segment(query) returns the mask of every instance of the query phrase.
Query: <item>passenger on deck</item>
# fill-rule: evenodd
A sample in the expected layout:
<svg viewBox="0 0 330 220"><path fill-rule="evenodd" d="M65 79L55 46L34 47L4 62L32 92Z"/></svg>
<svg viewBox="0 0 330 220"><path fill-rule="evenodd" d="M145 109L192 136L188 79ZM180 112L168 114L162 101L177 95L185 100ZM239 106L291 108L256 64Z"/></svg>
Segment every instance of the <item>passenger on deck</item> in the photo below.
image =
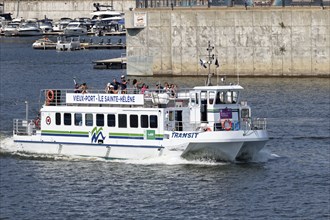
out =
<svg viewBox="0 0 330 220"><path fill-rule="evenodd" d="M140 90L139 86L140 82L139 82L135 79L134 78L132 84L133 82L133 93L135 94L139 94L139 90Z"/></svg>
<svg viewBox="0 0 330 220"><path fill-rule="evenodd" d="M110 88L111 84L109 83L108 83L105 88L105 92L108 93L110 93Z"/></svg>
<svg viewBox="0 0 330 220"><path fill-rule="evenodd" d="M79 89L80 93L84 94L88 92L88 88L86 83L82 83L84 84L80 85Z"/></svg>
<svg viewBox="0 0 330 220"><path fill-rule="evenodd" d="M165 89L160 85L162 84L156 84L156 93L162 93L163 91L161 90Z"/></svg>
<svg viewBox="0 0 330 220"><path fill-rule="evenodd" d="M170 87L169 83L165 82L164 85L164 91L169 94L170 92Z"/></svg>
<svg viewBox="0 0 330 220"><path fill-rule="evenodd" d="M113 85L114 89L114 90L118 90L119 88L120 83L118 82L116 82L118 81L114 78L112 83L110 84Z"/></svg>
<svg viewBox="0 0 330 220"><path fill-rule="evenodd" d="M177 86L175 84L171 84L170 87L170 95L172 98L176 97Z"/></svg>
<svg viewBox="0 0 330 220"><path fill-rule="evenodd" d="M122 94L126 94L127 92L127 82L124 75L122 75L121 78L120 87L121 85L121 92Z"/></svg>
<svg viewBox="0 0 330 220"><path fill-rule="evenodd" d="M148 88L148 86L144 83L143 82L141 90L141 94L145 94L147 92Z"/></svg>
<svg viewBox="0 0 330 220"><path fill-rule="evenodd" d="M114 90L114 86L112 85L110 85L109 88L110 89L109 92L111 94L117 94L118 92Z"/></svg>
<svg viewBox="0 0 330 220"><path fill-rule="evenodd" d="M74 92L77 93L81 93L80 89L79 91L80 85L77 83L75 83L75 85Z"/></svg>

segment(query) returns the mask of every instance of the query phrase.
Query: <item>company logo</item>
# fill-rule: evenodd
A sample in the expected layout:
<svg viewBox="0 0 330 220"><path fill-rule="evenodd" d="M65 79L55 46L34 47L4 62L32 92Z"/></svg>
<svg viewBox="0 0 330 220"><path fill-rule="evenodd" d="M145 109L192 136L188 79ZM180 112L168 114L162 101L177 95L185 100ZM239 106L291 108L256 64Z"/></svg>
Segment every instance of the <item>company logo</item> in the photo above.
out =
<svg viewBox="0 0 330 220"><path fill-rule="evenodd" d="M99 143L99 140L102 140L102 143L103 141L105 138L105 137L102 132L103 128L99 128L99 129L96 127L95 126L91 132L92 135L91 140L92 143Z"/></svg>

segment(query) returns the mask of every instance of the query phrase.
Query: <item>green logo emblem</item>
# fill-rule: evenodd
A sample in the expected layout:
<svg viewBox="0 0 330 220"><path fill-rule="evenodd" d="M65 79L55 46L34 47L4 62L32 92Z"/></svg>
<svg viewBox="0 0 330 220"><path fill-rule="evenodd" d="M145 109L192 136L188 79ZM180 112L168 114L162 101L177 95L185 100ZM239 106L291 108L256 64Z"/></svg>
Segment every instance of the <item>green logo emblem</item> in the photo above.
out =
<svg viewBox="0 0 330 220"><path fill-rule="evenodd" d="M147 135L147 140L155 140L155 130L147 130L146 137Z"/></svg>

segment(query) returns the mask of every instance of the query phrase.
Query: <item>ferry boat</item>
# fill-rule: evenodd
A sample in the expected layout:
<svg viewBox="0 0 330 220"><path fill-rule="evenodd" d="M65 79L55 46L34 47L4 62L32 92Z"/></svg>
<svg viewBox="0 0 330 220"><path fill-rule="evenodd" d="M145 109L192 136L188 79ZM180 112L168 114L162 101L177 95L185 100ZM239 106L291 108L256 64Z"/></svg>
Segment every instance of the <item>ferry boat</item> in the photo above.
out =
<svg viewBox="0 0 330 220"><path fill-rule="evenodd" d="M142 94L137 94L136 90L129 90L115 94L108 93L103 90L91 90L77 94L78 90L46 89L41 91L41 105L39 118L33 120L25 119L13 119L13 135L16 151L20 151L41 154L96 157L111 159L142 159L162 156L167 151L181 151L181 156L189 160L202 159L221 161L251 161L269 139L266 128L266 118L253 118L251 108L246 101L241 100L242 86L229 84L210 86L210 74L206 86L198 86L188 89L173 90L169 92L163 89L153 90L148 90Z"/></svg>
<svg viewBox="0 0 330 220"><path fill-rule="evenodd" d="M252 119L250 106L244 101L239 101L243 87L239 85L221 85L219 86L198 86L188 90L176 91L175 95L154 91L143 94L135 94L129 91L124 94L109 94L102 91L90 91L86 93L77 93L73 90L61 90L47 89L41 91L42 103L39 118L33 120L23 119L14 119L13 137L18 151L45 154L97 157L113 159L141 159L161 156L164 150L181 150L183 158L192 159L210 159L224 161L249 161L263 148L268 139L266 128L266 119Z"/></svg>

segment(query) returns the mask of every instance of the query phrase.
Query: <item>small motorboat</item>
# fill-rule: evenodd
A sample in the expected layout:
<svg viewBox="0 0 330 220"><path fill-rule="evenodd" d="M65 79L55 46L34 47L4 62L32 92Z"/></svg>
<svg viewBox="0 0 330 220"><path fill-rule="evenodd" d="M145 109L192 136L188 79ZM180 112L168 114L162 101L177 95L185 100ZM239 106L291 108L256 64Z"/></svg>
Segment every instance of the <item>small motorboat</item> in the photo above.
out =
<svg viewBox="0 0 330 220"><path fill-rule="evenodd" d="M63 37L58 37L56 45L56 50L61 51L67 51L80 50L81 48L80 38L78 37L71 37L61 36Z"/></svg>
<svg viewBox="0 0 330 220"><path fill-rule="evenodd" d="M55 49L57 43L47 38L43 38L36 40L32 45L33 48L36 49Z"/></svg>

